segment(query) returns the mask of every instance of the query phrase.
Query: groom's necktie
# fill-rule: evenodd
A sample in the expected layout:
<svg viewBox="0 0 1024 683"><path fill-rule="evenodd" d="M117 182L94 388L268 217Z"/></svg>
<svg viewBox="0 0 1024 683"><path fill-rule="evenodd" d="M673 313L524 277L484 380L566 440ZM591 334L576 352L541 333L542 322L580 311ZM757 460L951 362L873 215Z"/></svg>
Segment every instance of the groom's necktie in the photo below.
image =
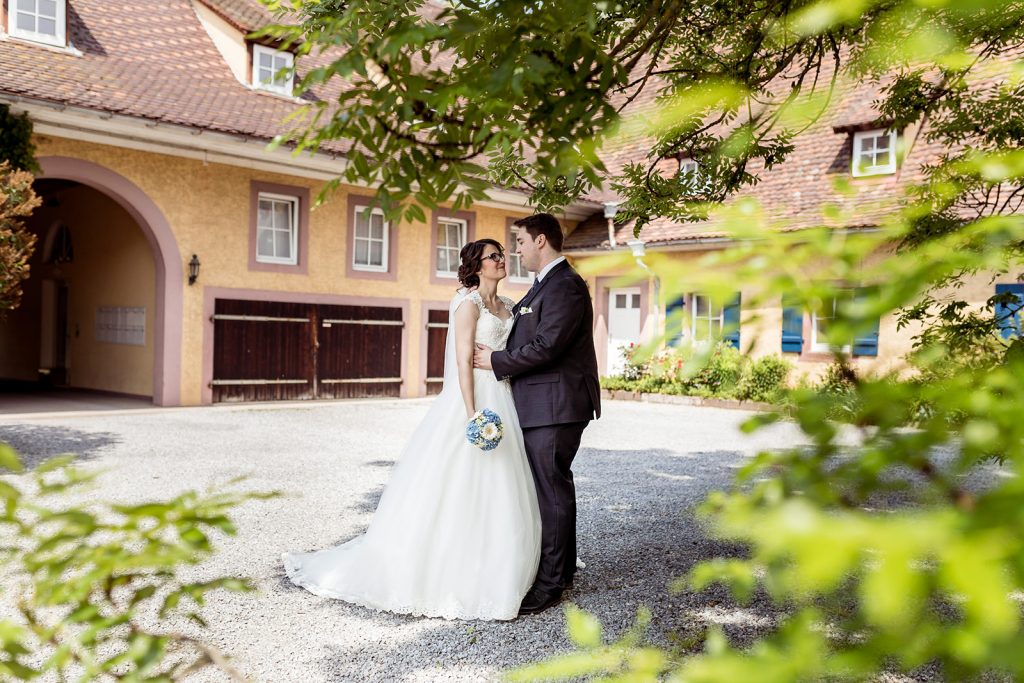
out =
<svg viewBox="0 0 1024 683"><path fill-rule="evenodd" d="M526 301L530 299L535 292L539 286L540 280L537 278L535 278L530 288L524 297L521 298L519 305L520 306Z"/></svg>

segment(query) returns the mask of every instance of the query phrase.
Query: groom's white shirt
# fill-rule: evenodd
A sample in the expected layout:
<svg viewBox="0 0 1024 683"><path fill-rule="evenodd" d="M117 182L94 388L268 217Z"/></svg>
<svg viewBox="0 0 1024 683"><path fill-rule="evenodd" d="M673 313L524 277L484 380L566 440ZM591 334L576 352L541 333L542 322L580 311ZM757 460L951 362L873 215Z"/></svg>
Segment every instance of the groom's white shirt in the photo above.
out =
<svg viewBox="0 0 1024 683"><path fill-rule="evenodd" d="M564 256L560 256L551 262L546 266L537 274L536 279L538 282L543 280L544 276L557 265L562 262L566 260Z"/></svg>

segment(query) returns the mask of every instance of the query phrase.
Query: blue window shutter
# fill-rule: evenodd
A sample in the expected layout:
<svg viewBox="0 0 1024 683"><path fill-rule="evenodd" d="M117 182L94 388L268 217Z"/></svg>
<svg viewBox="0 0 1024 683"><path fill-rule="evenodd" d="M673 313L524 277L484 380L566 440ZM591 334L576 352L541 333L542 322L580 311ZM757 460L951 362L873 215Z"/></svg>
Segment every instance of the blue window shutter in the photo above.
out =
<svg viewBox="0 0 1024 683"><path fill-rule="evenodd" d="M728 342L736 349L740 349L740 294L737 294L734 300L730 304L726 305L723 311L723 340Z"/></svg>
<svg viewBox="0 0 1024 683"><path fill-rule="evenodd" d="M783 303L782 342L781 346L782 352L799 353L803 351L803 309L798 305L789 304L784 298Z"/></svg>
<svg viewBox="0 0 1024 683"><path fill-rule="evenodd" d="M854 356L878 356L878 350L880 319L876 318L873 322L871 328L866 331L861 333L854 341L852 352ZM858 289L855 296L859 297L863 295L864 290Z"/></svg>
<svg viewBox="0 0 1024 683"><path fill-rule="evenodd" d="M668 344L674 347L679 345L682 341L684 337L684 324L685 297L681 296L673 300L669 301L666 307L666 339Z"/></svg>
<svg viewBox="0 0 1024 683"><path fill-rule="evenodd" d="M1024 318L1024 284L997 284L995 290L997 294L1013 293L1016 297L1017 303L996 303L995 308L995 314L1002 338L1007 339L1015 336L1022 337L1022 318Z"/></svg>

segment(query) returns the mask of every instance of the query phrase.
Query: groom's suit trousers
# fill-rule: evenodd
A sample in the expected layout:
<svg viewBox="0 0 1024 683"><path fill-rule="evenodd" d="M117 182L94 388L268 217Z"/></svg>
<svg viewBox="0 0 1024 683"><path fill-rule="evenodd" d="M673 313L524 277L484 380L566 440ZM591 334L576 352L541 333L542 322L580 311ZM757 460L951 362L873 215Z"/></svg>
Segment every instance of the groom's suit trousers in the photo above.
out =
<svg viewBox="0 0 1024 683"><path fill-rule="evenodd" d="M589 422L579 422L523 429L525 448L533 473L542 521L542 538L541 557L535 587L551 594L559 593L571 583L576 569L576 498L571 465L579 447L583 431Z"/></svg>

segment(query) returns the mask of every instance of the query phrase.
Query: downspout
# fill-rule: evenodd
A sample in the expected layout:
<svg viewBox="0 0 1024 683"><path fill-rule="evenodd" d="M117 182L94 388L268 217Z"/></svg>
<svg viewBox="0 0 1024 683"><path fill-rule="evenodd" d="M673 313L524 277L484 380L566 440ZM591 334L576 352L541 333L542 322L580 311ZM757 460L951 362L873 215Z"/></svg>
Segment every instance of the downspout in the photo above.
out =
<svg viewBox="0 0 1024 683"><path fill-rule="evenodd" d="M616 245L614 221L615 216L618 210L618 202L604 202L604 216L607 222L608 240L608 247L610 251L616 249Z"/></svg>
<svg viewBox="0 0 1024 683"><path fill-rule="evenodd" d="M660 277L644 262L645 250L645 243L641 238L627 241L627 244L632 251L636 264L646 272L653 281L654 285L651 307L654 317L656 335L661 334L660 304L661 298L661 288Z"/></svg>

